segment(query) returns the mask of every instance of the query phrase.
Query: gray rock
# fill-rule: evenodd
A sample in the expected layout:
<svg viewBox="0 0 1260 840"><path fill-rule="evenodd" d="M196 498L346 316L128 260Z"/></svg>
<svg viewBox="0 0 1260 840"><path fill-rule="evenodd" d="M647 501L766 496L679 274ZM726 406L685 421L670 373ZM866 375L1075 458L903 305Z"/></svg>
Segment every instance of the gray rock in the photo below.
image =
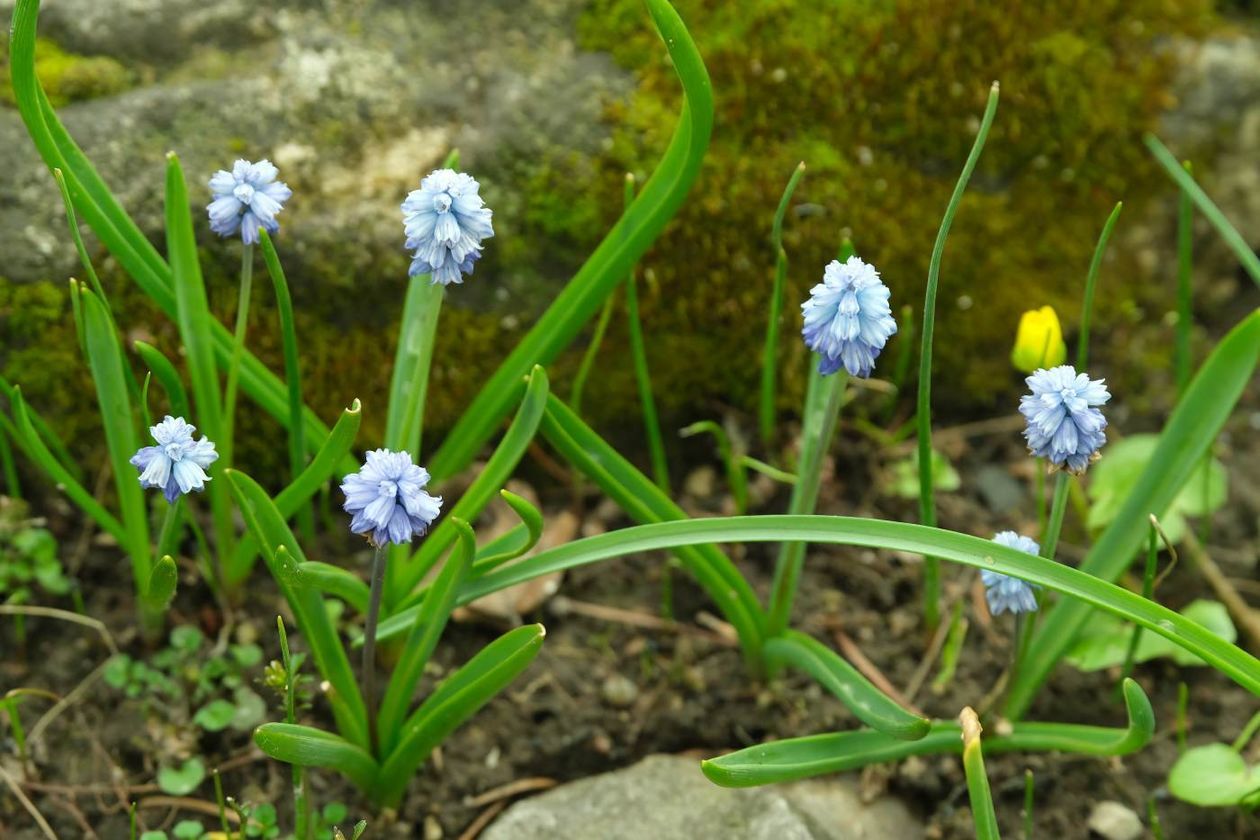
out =
<svg viewBox="0 0 1260 840"><path fill-rule="evenodd" d="M754 789L730 790L714 786L701 773L696 759L661 755L648 757L632 767L571 783L513 805L481 836L486 840L618 840L688 840L695 837L746 838L750 840L900 840L922 836L923 828L899 801L885 798L863 805L851 780L837 778Z"/></svg>
<svg viewBox="0 0 1260 840"><path fill-rule="evenodd" d="M1123 804L1112 801L1104 801L1096 804L1089 817L1088 826L1091 832L1107 840L1136 840L1143 835L1143 824L1135 812Z"/></svg>

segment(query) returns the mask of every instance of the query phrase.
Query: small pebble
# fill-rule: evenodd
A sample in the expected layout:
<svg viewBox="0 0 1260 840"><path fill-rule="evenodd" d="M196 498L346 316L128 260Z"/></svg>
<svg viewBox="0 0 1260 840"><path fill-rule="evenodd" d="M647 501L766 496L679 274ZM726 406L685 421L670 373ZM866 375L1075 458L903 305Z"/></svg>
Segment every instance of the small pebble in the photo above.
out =
<svg viewBox="0 0 1260 840"><path fill-rule="evenodd" d="M621 674L613 674L606 678L601 687L601 694L606 703L614 707L621 708L629 707L634 702L638 695L638 689L633 681Z"/></svg>
<svg viewBox="0 0 1260 840"><path fill-rule="evenodd" d="M444 833L441 824L435 816L431 815L426 815L424 822L424 840L442 840Z"/></svg>
<svg viewBox="0 0 1260 840"><path fill-rule="evenodd" d="M1135 812L1123 804L1113 801L1102 801L1094 806L1088 821L1090 831L1107 840L1138 840L1143 834L1143 824Z"/></svg>

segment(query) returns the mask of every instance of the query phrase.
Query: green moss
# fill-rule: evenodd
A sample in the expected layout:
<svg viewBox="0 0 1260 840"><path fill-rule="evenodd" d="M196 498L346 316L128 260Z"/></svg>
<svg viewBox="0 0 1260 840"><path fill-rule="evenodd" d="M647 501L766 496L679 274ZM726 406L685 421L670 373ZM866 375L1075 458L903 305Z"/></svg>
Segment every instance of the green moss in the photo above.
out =
<svg viewBox="0 0 1260 840"><path fill-rule="evenodd" d="M53 106L112 95L127 89L133 84L133 75L120 63L110 57L77 55L66 51L50 40L41 38L36 40L36 71ZM0 102L14 105L13 93L9 78L8 55L8 37L4 36L0 38Z"/></svg>
<svg viewBox="0 0 1260 840"><path fill-rule="evenodd" d="M972 140L991 79L1002 81L1002 103L984 155L952 230L943 266L937 330L937 402L972 408L1019 386L1007 360L1019 313L1033 305L1054 304L1070 331L1077 317L1083 280L1098 230L1116 199L1132 206L1167 188L1138 141L1170 101L1171 60L1153 44L1172 33L1200 33L1210 22L1209 3L1113 0L1019 4L942 0L914 4L682 0L676 3L709 66L717 99L717 127L704 171L682 211L644 262L657 274L662 294L645 302L653 368L665 406L693 405L706 396L751 406L773 264L767 241L772 213L787 177L800 159L809 166L795 200L799 209L785 224L790 262L788 324L798 324L796 309L844 234L852 235L862 256L878 265L893 291L893 304L921 304L928 259L940 218ZM595 0L580 23L583 47L608 51L642 78L634 100L611 116L619 123L612 150L603 161L606 175L648 169L666 144L678 101L677 84L637 0ZM1118 303L1143 294L1130 279L1140 276L1123 257L1106 265L1100 291L1097 333L1102 340L1123 321ZM787 404L794 406L804 375L792 326L784 330ZM611 190L584 200L604 204L604 220L615 218ZM623 387L617 377L593 382L591 405L600 404L600 387ZM1097 354L1099 369L1123 363Z"/></svg>

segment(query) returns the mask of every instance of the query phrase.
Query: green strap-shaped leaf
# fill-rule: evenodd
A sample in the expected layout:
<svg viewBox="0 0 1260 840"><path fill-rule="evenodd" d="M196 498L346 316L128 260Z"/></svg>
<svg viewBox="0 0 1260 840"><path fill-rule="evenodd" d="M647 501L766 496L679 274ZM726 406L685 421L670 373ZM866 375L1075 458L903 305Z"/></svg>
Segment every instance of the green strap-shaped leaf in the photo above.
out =
<svg viewBox="0 0 1260 840"><path fill-rule="evenodd" d="M790 664L808 673L837 698L864 723L879 731L902 740L915 740L927 734L931 724L929 720L906 710L877 688L848 662L820 642L800 632L789 630L783 636L770 639L765 643L765 654L769 662Z"/></svg>
<svg viewBox="0 0 1260 840"><path fill-rule="evenodd" d="M366 583L351 572L341 567L317 561L308 561L293 567L295 585L313 588L344 601L361 614L367 612L370 590Z"/></svg>
<svg viewBox="0 0 1260 840"><path fill-rule="evenodd" d="M66 470L78 480L82 478L82 471L76 461L71 457L68 448L58 434L28 405L28 414L44 445L48 447L61 465ZM0 374L0 395L13 404L16 387ZM18 435L17 429L14 427L9 430L11 434Z"/></svg>
<svg viewBox="0 0 1260 840"><path fill-rule="evenodd" d="M20 388L15 387L8 393L14 417L15 441L23 451L47 473L66 495L100 526L122 545L127 545L129 537L121 522L102 505L76 479L48 449L41 434L36 429Z"/></svg>
<svg viewBox="0 0 1260 840"><path fill-rule="evenodd" d="M95 233L132 279L173 320L177 312L171 269L128 215L63 126L36 79L35 50L39 0L18 0L14 10L9 63L15 102L30 135L49 169L62 168L71 199ZM240 385L263 409L284 423L288 417L285 385L247 350L242 357ZM231 354L232 334L216 321L210 326L215 356L220 367L226 367ZM327 436L328 429L311 410L303 409L308 447ZM348 459L344 468L350 472L354 466Z"/></svg>
<svg viewBox="0 0 1260 840"><path fill-rule="evenodd" d="M478 576L525 554L537 544L542 534L544 522L541 512L525 499L507 490L500 490L500 496L523 522L500 537L477 549L471 571L471 576Z"/></svg>
<svg viewBox="0 0 1260 840"><path fill-rule="evenodd" d="M395 564L390 568L385 601L394 605L409 606L419 600L412 591L458 537L458 529L451 520L458 518L466 522L474 521L512 474L534 437L547 404L549 393L549 381L544 368L534 366L528 378L516 416L483 469L433 532L422 541L419 548L410 561Z"/></svg>
<svg viewBox="0 0 1260 840"><path fill-rule="evenodd" d="M976 840L1001 840L990 787L984 763L980 724L975 712L969 706L961 715L964 768L974 820Z"/></svg>
<svg viewBox="0 0 1260 840"><path fill-rule="evenodd" d="M135 469L129 462L139 449L134 415L127 383L122 352L112 321L104 304L95 294L83 289L79 292L83 309L86 349L97 396L124 529L127 535L125 545L131 559L134 584L139 595L144 593L151 571L148 521L143 492Z"/></svg>
<svg viewBox="0 0 1260 840"><path fill-rule="evenodd" d="M238 470L227 470L225 477L247 524L263 547L263 555L268 567L292 610L301 631L305 635L318 669L331 686L328 696L340 732L352 742L366 749L368 742L366 709L347 656L317 589L294 585L295 576L288 564L303 564L306 560L283 515L261 487L249 476Z"/></svg>
<svg viewBox="0 0 1260 840"><path fill-rule="evenodd" d="M938 557L950 561L1011 576L1070 596L1153 631L1196 655L1253 693L1260 694L1260 660L1214 634L1209 629L1141 596L1085 572L976 537L914 524L840 516L763 515L740 517L720 517L637 526L579 540L543 552L469 582L460 592L460 605L532 578L628 554L715 542L780 542L796 540L812 543L852 545Z"/></svg>
<svg viewBox="0 0 1260 840"><path fill-rule="evenodd" d="M702 763L702 770L711 781L724 787L749 787L797 780L856 769L915 755L962 753L963 745L958 723L934 723L926 737L915 741L903 741L881 732L866 730L792 738L756 745ZM984 750L989 753L1057 751L1098 756L1116 756L1129 754L1148 744L1156 726L1149 700L1135 680L1125 680L1123 688L1129 722L1125 729L1058 723L1015 723L1010 733L984 738Z"/></svg>
<svg viewBox="0 0 1260 840"><path fill-rule="evenodd" d="M1202 461L1254 374L1260 355L1260 309L1243 320L1218 343L1186 390L1161 433L1154 453L1122 508L1080 564L1081 571L1107 581L1118 579L1141 547L1148 531L1150 515L1163 516ZM1076 601L1064 601L1054 606L1045 617L1029 646L1029 653L1010 689L1006 709L1007 717L1018 718L1026 711L1037 691L1057 662L1066 654L1089 614L1089 605Z"/></svg>
<svg viewBox="0 0 1260 840"><path fill-rule="evenodd" d="M380 754L388 755L397 745L401 735L400 730L418 683L449 618L459 586L467 579L475 550L475 537L470 525L457 517L450 518L458 532L458 543L442 570L428 589L389 681L377 718L381 742Z"/></svg>
<svg viewBox="0 0 1260 840"><path fill-rule="evenodd" d="M535 624L513 629L481 650L471 660L440 684L433 693L408 719L403 727L401 741L382 764L376 785L371 794L375 802L390 807L396 806L415 771L451 732L474 714L529 666L540 650L546 632L541 625Z"/></svg>
<svg viewBox="0 0 1260 840"><path fill-rule="evenodd" d="M546 413L540 426L540 432L567 461L590 479L634 520L643 524L686 519L686 513L641 472L609 445L559 400L554 398L549 401ZM680 561L702 586L726 618L736 629L749 664L759 667L762 630L762 614L756 595L742 575L727 556L714 546L699 546L694 548L684 548L675 552Z"/></svg>
<svg viewBox="0 0 1260 840"><path fill-rule="evenodd" d="M181 379L174 366L165 355L155 347L141 341L134 341L134 349L161 385L167 396L171 413L175 416L190 417L190 412L188 398Z"/></svg>
<svg viewBox="0 0 1260 840"><path fill-rule="evenodd" d="M286 520L294 516L300 506L311 498L336 472L354 443L361 421L361 403L356 398L351 405L345 409L315 456L298 477L275 497L274 504ZM241 579L246 575L258 550L258 541L251 535L247 534L236 543L230 562L231 567L238 570L237 577Z"/></svg>
<svg viewBox="0 0 1260 840"><path fill-rule="evenodd" d="M276 760L303 767L316 767L333 769L343 774L363 791L371 790L377 778L378 766L366 750L332 733L302 725L274 722L261 725L254 733L255 744L266 754Z"/></svg>
<svg viewBox="0 0 1260 840"><path fill-rule="evenodd" d="M561 293L485 385L428 464L436 479L448 478L469 464L511 408L513 385L536 364L547 364L568 346L626 275L677 211L698 174L712 131L714 104L711 85L702 59L679 15L666 0L644 0L656 29L662 38L684 90L684 101L674 135L658 166L632 204Z"/></svg>

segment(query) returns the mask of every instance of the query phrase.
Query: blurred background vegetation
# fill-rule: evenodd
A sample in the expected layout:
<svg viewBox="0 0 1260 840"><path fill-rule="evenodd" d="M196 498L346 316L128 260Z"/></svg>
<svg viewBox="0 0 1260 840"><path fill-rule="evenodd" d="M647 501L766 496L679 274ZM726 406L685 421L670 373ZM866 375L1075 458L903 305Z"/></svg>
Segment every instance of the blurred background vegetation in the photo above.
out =
<svg viewBox="0 0 1260 840"><path fill-rule="evenodd" d="M1251 79L1245 105L1260 109L1260 50L1248 33L1246 3L1216 8L1207 0L1056 0L1037 4L957 0L867 2L677 0L708 65L718 101L717 126L704 172L680 214L643 262L641 295L652 369L667 429L722 410L748 411L754 403L773 261L768 242L771 215L796 162L808 167L785 227L790 266L782 351L782 409L798 406L806 365L797 307L846 235L883 274L895 306L920 306L933 237L976 128L991 80L1001 80L1003 103L945 251L937 335L936 399L946 419L1000 412L1021 385L1007 357L1020 312L1047 303L1058 308L1071 344L1086 269L1101 225L1118 199L1127 205L1101 281L1094 374L1135 385L1126 401L1139 410L1163 407L1170 344L1142 328L1163 319L1173 297L1171 188L1140 144L1141 133L1158 129L1179 154L1201 155L1203 180L1214 190L1236 179L1216 166L1247 143L1237 81ZM468 284L449 290L428 409L434 427L448 423L617 218L624 172L646 176L672 132L680 92L639 0L488 0L484 3L292 0L262 11L234 0L198 12L191 0L169 0L163 13L139 17L134 0L65 0L46 4L39 70L70 127L151 235L159 236L161 152L178 149L190 173L208 174L239 156L275 159L296 195L282 217L281 249L299 311L308 397L325 416L362 396L368 440L378 436L406 273L397 203L455 145L494 211L497 234ZM55 192L0 87L0 366L35 404L86 445L98 437L85 370L73 339L64 279L77 270ZM621 303L584 401L595 422L612 429L637 417ZM125 330L174 351L176 334L97 251ZM217 312L230 317L240 247L202 232L203 254ZM1203 328L1241 292L1227 264L1205 249L1199 269ZM280 369L274 310L265 287L255 297L249 345ZM553 366L552 378L564 395L581 346ZM1260 233L1260 221L1227 201L1250 234Z"/></svg>

